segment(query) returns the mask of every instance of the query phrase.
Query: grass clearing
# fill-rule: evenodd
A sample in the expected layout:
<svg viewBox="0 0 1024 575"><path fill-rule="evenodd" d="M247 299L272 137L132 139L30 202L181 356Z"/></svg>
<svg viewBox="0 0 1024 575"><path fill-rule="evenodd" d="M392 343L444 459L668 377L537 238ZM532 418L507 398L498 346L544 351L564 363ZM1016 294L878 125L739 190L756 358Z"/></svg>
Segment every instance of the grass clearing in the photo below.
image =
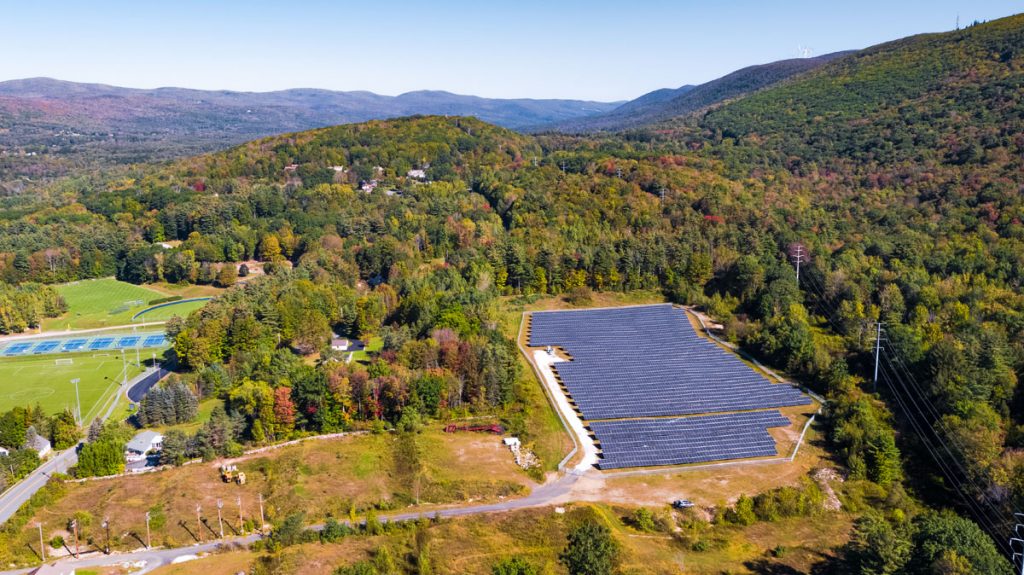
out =
<svg viewBox="0 0 1024 575"><path fill-rule="evenodd" d="M341 438L309 441L237 460L238 468L247 473L247 485L223 484L217 470L218 462L199 463L149 474L67 484L65 495L35 515L20 535L20 546L11 546L23 561L31 561L26 544L39 539L35 521L42 521L46 539L60 533L75 511L86 510L94 517L109 517L115 535L114 548L133 549L139 544L128 532L145 533L145 513L156 508L165 519L152 529L153 543L170 546L188 545L195 541L179 522L184 521L194 529L196 503L216 520L216 501L221 498L233 525L237 525L236 497L241 497L244 517L258 516L257 497L263 494L268 521L295 511L305 511L309 522L318 522L330 514L345 518L353 505L362 514L371 506L398 512L422 510L425 514L439 505L463 502L495 501L503 497L522 497L533 485L524 471L517 467L498 436L467 433L449 434L434 426L417 435L423 472L418 484L399 471L396 462L401 439L392 434L347 436ZM83 539L98 532L95 522ZM414 504L418 493L421 505Z"/></svg>
<svg viewBox="0 0 1024 575"><path fill-rule="evenodd" d="M474 516L441 521L428 527L433 572L439 575L490 574L492 565L503 558L518 554L544 573L566 573L557 560L571 525L583 517L593 518L609 527L622 548L620 574L695 574L808 573L813 565L829 557L834 548L848 539L852 519L841 513L755 524L749 527L707 526L700 535L710 543L705 551L695 552L686 541L666 533L640 534L624 524L621 517L630 513L631 509L582 504L569 506L562 515L549 508L527 509L508 513ZM305 544L285 549L276 559L274 573L328 575L338 566L371 559L376 549L386 546L401 565L411 557L415 538L412 530L373 537L350 537L333 544ZM234 551L154 570L154 575L229 575L248 570L260 555L247 551ZM787 549L783 557L773 558L770 552L779 545Z"/></svg>
<svg viewBox="0 0 1024 575"><path fill-rule="evenodd" d="M189 301L171 302L152 307L152 309L145 308L135 313L138 316L131 320L137 322L145 322L166 321L173 317L183 317L187 316L192 312L201 308L209 301L207 300L193 301Z"/></svg>
<svg viewBox="0 0 1024 575"><path fill-rule="evenodd" d="M17 406L31 406L39 403L47 413L57 413L68 407L74 408L76 402L74 385L70 383L73 378L81 379L78 385L83 419L87 423L100 414L102 407L118 387L123 369L121 353L111 351L41 356L6 358L0 359L0 411L5 411ZM143 371L129 363L127 376L129 380ZM55 359L72 360L72 365L58 365Z"/></svg>
<svg viewBox="0 0 1024 575"><path fill-rule="evenodd" d="M197 416L195 420L190 422L156 427L154 429L163 433L173 430L181 431L189 435L191 435L198 431L205 423L211 419L212 412L217 405L225 405L222 400L215 398L210 398L199 402Z"/></svg>
<svg viewBox="0 0 1024 575"><path fill-rule="evenodd" d="M371 354L372 353L380 352L383 348L383 341L381 337L377 336L372 336L366 343L364 349L352 352L352 361L363 363L369 363Z"/></svg>

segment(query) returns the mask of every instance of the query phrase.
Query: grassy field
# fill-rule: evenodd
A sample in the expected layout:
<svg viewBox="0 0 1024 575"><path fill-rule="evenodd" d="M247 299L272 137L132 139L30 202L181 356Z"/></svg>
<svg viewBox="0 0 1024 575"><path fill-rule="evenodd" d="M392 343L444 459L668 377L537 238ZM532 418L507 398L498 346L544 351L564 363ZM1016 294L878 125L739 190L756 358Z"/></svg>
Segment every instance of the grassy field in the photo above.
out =
<svg viewBox="0 0 1024 575"><path fill-rule="evenodd" d="M57 291L63 296L68 305L68 313L59 318L46 319L43 323L43 331L75 329L86 329L131 323L130 319L133 314L147 307L150 300L165 297L162 293L111 278L104 278L92 280L84 280L56 286ZM140 302L136 305L129 305L129 302Z"/></svg>
<svg viewBox="0 0 1024 575"><path fill-rule="evenodd" d="M194 526L196 504L215 511L216 501L221 498L237 525L236 497L241 497L244 515L252 519L257 513L257 496L262 493L268 520L293 511L305 511L309 522L321 521L327 514L345 518L352 506L362 515L370 506L402 512L420 509L426 512L440 504L471 501L476 502L523 496L533 484L516 464L498 436L470 433L446 434L435 425L417 436L423 472L415 483L398 468L400 440L392 434L350 436L345 438L309 441L237 460L238 469L246 472L248 482L243 486L223 483L218 476L217 462L195 464L150 474L66 485L66 494L37 514L10 547L10 557L0 551L0 560L30 560L26 544L38 539L34 521L42 521L46 539L62 533L68 519L77 511L87 511L94 517L108 516L116 534L115 549L137 548L139 542L127 535L128 531L145 532L144 516L147 510L166 518L151 530L154 543L171 546L193 544L192 536L178 524L183 520ZM421 505L414 504L418 494Z"/></svg>
<svg viewBox="0 0 1024 575"><path fill-rule="evenodd" d="M831 555L835 548L847 540L851 522L846 514L832 513L810 518L788 519L770 523L758 523L748 527L706 526L697 538L706 542L705 551L694 551L689 540L666 533L638 533L622 520L632 509L586 504L569 506L562 515L548 507L495 515L475 516L443 521L427 528L433 571L437 575L490 574L492 565L503 558L517 554L537 567L541 573L562 574L567 572L558 560L570 526L583 517L591 517L608 526L621 546L621 564L618 573L670 575L681 573L704 575L728 573L794 574L810 572L812 566ZM386 547L399 564L413 573L413 565L405 563L412 555L415 538L410 531L390 535L349 537L334 544L307 544L285 549L277 558L273 573L328 575L338 566L371 559L378 548ZM250 551L234 551L157 569L153 575L230 575L248 571L260 555Z"/></svg>
<svg viewBox="0 0 1024 575"><path fill-rule="evenodd" d="M201 308L207 303L207 300L196 301L169 302L149 311L143 310L136 312L142 314L133 320L139 322L143 322L166 321L172 317L189 315L191 312Z"/></svg>
<svg viewBox="0 0 1024 575"><path fill-rule="evenodd" d="M57 356L14 358L0 358L0 412L18 406L33 405L38 402L47 413L54 413L75 405L75 391L70 379L80 378L79 387L83 419L87 422L100 413L101 405L117 387L122 371L122 360L119 353L112 352L63 354L58 357L63 360L72 359L72 365L60 365L56 363ZM128 363L128 379L142 371Z"/></svg>
<svg viewBox="0 0 1024 575"><path fill-rule="evenodd" d="M214 296L222 290L208 286L189 286L185 287L162 284L151 286L140 286L110 278L86 280L55 286L59 293L64 297L69 309L65 316L43 320L43 331L53 331L73 329L91 329L117 325L131 324L133 315L149 307L149 301L173 295L179 295L186 298ZM163 321L175 315L186 315L202 306L205 302L188 302L183 304L159 309L144 315L139 321Z"/></svg>

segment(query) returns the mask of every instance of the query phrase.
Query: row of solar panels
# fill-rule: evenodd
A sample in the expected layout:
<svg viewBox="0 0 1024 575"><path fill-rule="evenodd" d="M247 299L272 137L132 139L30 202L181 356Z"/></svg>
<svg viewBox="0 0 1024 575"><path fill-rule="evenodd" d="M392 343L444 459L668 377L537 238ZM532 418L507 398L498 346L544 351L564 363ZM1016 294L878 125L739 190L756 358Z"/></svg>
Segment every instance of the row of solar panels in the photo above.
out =
<svg viewBox="0 0 1024 575"><path fill-rule="evenodd" d="M530 346L559 346L572 356L573 361L556 363L555 370L576 406L587 420L634 417L679 415L772 408L809 404L809 398L790 386L773 384L730 353L698 335L683 310L666 305L564 312L539 312L530 316Z"/></svg>
<svg viewBox="0 0 1024 575"><path fill-rule="evenodd" d="M71 337L62 339L22 341L14 342L0 348L0 355L8 357L55 353L113 350L125 349L165 347L168 343L166 337L163 333L148 333L123 336Z"/></svg>
<svg viewBox="0 0 1024 575"><path fill-rule="evenodd" d="M777 410L665 419L643 419L591 422L590 427L600 443L602 458L599 463L600 469L688 464L757 457L777 456L776 444L766 428L788 426L791 422Z"/></svg>

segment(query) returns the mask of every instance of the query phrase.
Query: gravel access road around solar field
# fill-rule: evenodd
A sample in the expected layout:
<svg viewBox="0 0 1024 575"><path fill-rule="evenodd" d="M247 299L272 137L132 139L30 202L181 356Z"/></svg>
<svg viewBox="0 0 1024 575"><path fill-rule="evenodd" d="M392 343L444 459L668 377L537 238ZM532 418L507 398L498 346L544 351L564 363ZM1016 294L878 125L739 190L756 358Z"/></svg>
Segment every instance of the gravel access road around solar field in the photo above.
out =
<svg viewBox="0 0 1024 575"><path fill-rule="evenodd" d="M542 382L547 388L550 396L555 400L556 408L561 413L563 420L569 424L572 433L576 435L583 452L583 458L575 468L576 472L583 472L593 468L599 462L598 450L582 422L569 403L567 398L558 385L552 368L556 363L565 361L542 350L535 350L533 354L533 360L542 377Z"/></svg>

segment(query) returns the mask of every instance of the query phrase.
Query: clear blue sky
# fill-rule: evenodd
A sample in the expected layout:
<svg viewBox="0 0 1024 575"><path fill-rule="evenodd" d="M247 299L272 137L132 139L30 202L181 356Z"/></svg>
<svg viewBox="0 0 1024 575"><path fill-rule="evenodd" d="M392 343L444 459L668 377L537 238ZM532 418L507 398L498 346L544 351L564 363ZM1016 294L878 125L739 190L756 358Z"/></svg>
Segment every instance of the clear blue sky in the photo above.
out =
<svg viewBox="0 0 1024 575"><path fill-rule="evenodd" d="M912 34L953 29L958 13L962 24L1005 16L1024 10L1021 0L963 0L759 1L551 0L401 1L397 0L341 1L104 1L93 2L0 0L0 80L40 76L145 88L164 86L261 91L298 87L372 91L388 95L424 88L493 97L573 98L603 100L629 99L656 88L708 81L743 66L797 56L799 46L808 46L816 54L866 46Z"/></svg>

